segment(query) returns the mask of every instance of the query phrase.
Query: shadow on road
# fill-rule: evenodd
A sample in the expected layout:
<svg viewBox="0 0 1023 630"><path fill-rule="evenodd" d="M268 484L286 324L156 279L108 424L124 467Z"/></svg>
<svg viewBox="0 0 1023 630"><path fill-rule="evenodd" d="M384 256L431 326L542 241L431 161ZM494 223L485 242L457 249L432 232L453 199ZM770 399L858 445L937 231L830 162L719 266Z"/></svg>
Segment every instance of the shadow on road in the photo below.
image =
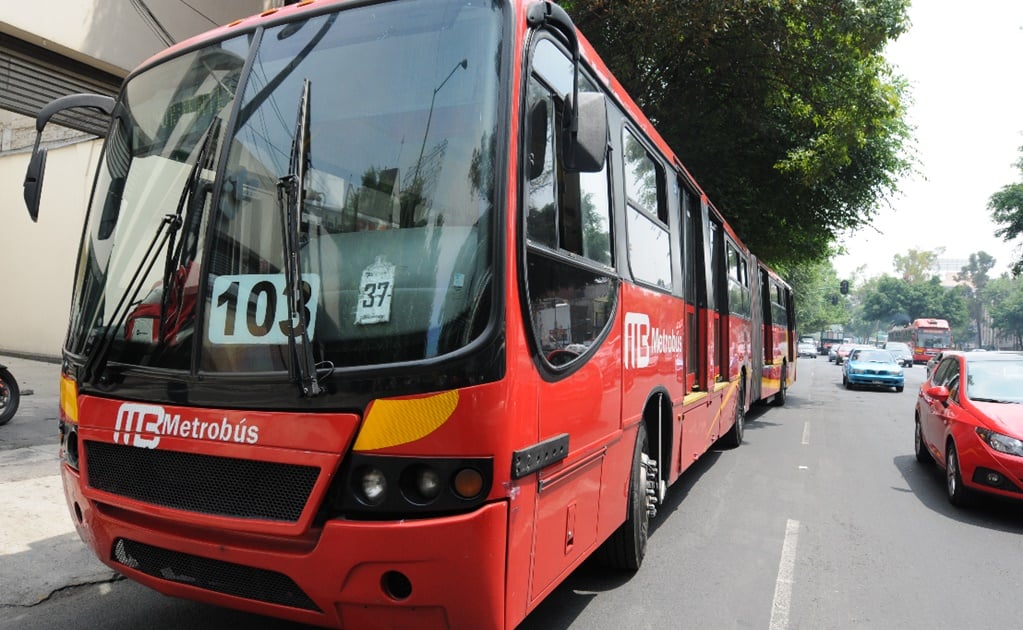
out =
<svg viewBox="0 0 1023 630"><path fill-rule="evenodd" d="M907 483L911 491L923 505L940 515L967 524L1004 532L1023 534L1023 502L1016 502L987 495L975 494L972 506L961 508L950 505L946 494L944 469L933 463L926 464L918 462L913 454L895 457L893 463Z"/></svg>

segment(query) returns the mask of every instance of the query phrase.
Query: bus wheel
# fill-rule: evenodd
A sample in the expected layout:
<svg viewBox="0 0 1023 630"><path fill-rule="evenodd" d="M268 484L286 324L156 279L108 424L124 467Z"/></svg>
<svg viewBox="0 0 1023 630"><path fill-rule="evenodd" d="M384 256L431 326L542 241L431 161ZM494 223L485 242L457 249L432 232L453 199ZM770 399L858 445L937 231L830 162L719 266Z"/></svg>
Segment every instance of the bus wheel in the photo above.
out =
<svg viewBox="0 0 1023 630"><path fill-rule="evenodd" d="M656 512L657 482L657 463L649 457L646 427L641 423L638 428L630 481L627 519L608 539L601 547L598 557L602 564L611 568L635 571L641 566L646 551L650 519Z"/></svg>
<svg viewBox="0 0 1023 630"><path fill-rule="evenodd" d="M728 448L735 448L741 445L744 434L745 412L745 399L744 382L741 377L737 387L735 417L732 427L721 438L722 445Z"/></svg>
<svg viewBox="0 0 1023 630"><path fill-rule="evenodd" d="M776 406L784 406L787 398L787 363L783 363L779 391L774 397L772 402Z"/></svg>

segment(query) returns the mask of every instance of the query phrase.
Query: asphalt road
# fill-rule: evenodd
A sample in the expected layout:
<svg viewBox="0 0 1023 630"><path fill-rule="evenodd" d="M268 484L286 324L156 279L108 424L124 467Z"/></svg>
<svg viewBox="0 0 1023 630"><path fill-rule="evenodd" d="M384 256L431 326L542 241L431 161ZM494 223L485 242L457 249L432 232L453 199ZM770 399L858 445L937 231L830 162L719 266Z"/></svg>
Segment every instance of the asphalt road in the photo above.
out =
<svg viewBox="0 0 1023 630"><path fill-rule="evenodd" d="M797 381L784 408L757 408L750 416L744 443L739 449L709 452L673 486L654 523L645 564L635 575L618 573L587 565L578 570L525 620L522 629L620 630L624 628L764 629L1019 628L1018 600L1023 572L1017 568L1023 545L1023 506L988 500L966 511L952 507L945 498L942 471L914 459L912 412L924 367L909 369L905 392L847 391L841 387L841 369L820 358L800 361ZM230 627L285 629L301 626L166 597L133 583L119 580L57 590L36 604L0 607L0 628L206 629Z"/></svg>

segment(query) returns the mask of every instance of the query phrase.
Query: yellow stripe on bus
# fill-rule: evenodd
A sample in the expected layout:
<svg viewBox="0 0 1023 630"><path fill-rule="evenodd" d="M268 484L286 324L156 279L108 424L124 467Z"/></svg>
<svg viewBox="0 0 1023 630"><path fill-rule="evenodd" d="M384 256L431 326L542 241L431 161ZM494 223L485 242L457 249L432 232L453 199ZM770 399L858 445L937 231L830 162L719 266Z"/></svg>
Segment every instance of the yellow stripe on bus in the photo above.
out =
<svg viewBox="0 0 1023 630"><path fill-rule="evenodd" d="M427 436L445 423L450 417L458 403L459 396L456 390L421 398L396 400L375 400L370 408L354 446L354 451L367 451L395 446L412 442Z"/></svg>

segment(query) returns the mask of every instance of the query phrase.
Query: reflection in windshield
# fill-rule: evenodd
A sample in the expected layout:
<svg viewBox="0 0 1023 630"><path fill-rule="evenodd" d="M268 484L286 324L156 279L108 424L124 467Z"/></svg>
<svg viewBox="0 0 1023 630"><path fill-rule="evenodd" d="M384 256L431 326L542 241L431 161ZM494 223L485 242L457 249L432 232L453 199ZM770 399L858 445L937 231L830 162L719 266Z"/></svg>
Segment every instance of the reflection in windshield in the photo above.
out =
<svg viewBox="0 0 1023 630"><path fill-rule="evenodd" d="M117 108L101 163L78 268L78 279L72 313L69 349L96 362L103 353L113 361L187 368L198 281L198 261L203 223L213 179L216 148L221 146L226 118L237 87L247 45L244 40L236 39L178 57L127 82ZM165 264L154 264L154 249L165 254Z"/></svg>
<svg viewBox="0 0 1023 630"><path fill-rule="evenodd" d="M128 81L98 181L79 273L71 341L74 352L88 353L88 340L109 323L115 303L127 287L164 215L173 213L213 118L235 122L215 132L216 158L203 161L194 215L197 222L187 247L194 255L175 257L175 273L158 268L140 281L144 289L125 326L115 326L108 361L190 369L198 345L200 370L260 371L288 369L290 326L300 320L310 322L309 343L313 360L341 367L426 359L455 351L479 335L489 317L498 71L502 16L491 0L429 2L394 2L361 7L277 26L183 55L142 72ZM306 161L297 188L294 229L282 223L277 184L290 173L296 114L305 84L312 85ZM286 237L292 230L301 280L290 293L286 279ZM174 291L176 301L191 304L176 311L175 335L160 334L168 319L167 294ZM251 56L251 72L242 78L240 69Z"/></svg>

